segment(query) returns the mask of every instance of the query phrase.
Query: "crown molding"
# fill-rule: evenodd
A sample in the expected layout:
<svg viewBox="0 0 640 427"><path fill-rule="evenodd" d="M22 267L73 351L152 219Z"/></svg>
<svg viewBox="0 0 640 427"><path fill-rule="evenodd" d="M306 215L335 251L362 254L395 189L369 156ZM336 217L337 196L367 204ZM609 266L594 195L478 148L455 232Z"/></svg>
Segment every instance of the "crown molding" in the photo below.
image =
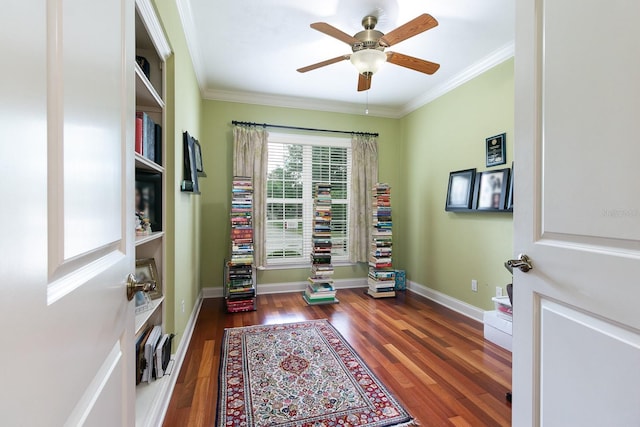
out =
<svg viewBox="0 0 640 427"><path fill-rule="evenodd" d="M201 52L197 37L195 33L195 24L193 20L193 15L189 0L176 0L176 4L185 37L196 77L201 93L204 93L205 89L204 82L205 82L204 73L204 68L200 53Z"/></svg>
<svg viewBox="0 0 640 427"><path fill-rule="evenodd" d="M400 118L406 115L431 102L450 91L473 79L514 56L515 48L514 42L512 41L493 52L443 83L424 93L403 106L399 112Z"/></svg>
<svg viewBox="0 0 640 427"><path fill-rule="evenodd" d="M273 95L236 91L214 90L205 90L202 94L204 99L258 105L329 112L359 115L365 115L363 104L358 104L297 97ZM400 110L396 108L392 108L369 106L369 112L368 116L388 118L401 118Z"/></svg>
<svg viewBox="0 0 640 427"><path fill-rule="evenodd" d="M159 55L165 60L171 55L172 51L154 8L150 0L136 0L135 3L141 18Z"/></svg>
<svg viewBox="0 0 640 427"><path fill-rule="evenodd" d="M200 47L196 36L190 0L176 0L176 3L199 88L203 99L258 105L360 115L365 115L362 104L322 100L309 98L225 90L206 89L204 68L200 53ZM511 41L475 63L446 81L399 107L390 107L370 106L368 116L399 119L414 111L509 59L514 56L515 42ZM152 8L150 0L135 0L143 15L142 7ZM168 56L171 52L158 21L157 26L165 42ZM150 33L155 34L151 28Z"/></svg>
<svg viewBox="0 0 640 427"><path fill-rule="evenodd" d="M399 108L369 106L369 116L389 118L401 118L480 75L514 56L514 42L510 42L454 76L445 82L428 91ZM364 115L363 106L358 104L294 97L235 91L213 90L205 90L201 92L205 99L240 103L331 112Z"/></svg>

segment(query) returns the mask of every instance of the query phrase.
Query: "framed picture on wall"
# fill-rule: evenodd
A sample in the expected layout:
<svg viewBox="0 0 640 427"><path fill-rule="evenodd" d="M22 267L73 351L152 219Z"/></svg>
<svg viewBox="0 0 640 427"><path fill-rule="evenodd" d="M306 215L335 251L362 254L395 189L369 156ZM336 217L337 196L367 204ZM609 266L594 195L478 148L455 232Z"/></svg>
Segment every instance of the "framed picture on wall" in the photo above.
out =
<svg viewBox="0 0 640 427"><path fill-rule="evenodd" d="M194 138L194 144L195 164L195 168L198 176L201 177L205 177L207 176L205 172L204 172L202 156L202 151L201 146L198 140Z"/></svg>
<svg viewBox="0 0 640 427"><path fill-rule="evenodd" d="M452 211L467 210L472 207L472 198L474 187L474 182L476 175L476 169L467 169L458 171L450 172L448 186L445 209L445 211Z"/></svg>
<svg viewBox="0 0 640 427"><path fill-rule="evenodd" d="M507 194L509 176L510 168L503 169L478 173L476 179L474 195L474 205L477 210L504 210Z"/></svg>
<svg viewBox="0 0 640 427"><path fill-rule="evenodd" d="M199 189L198 174L196 167L196 153L195 140L186 130L183 134L183 180L181 186L181 191L186 192L190 192L196 194L200 193Z"/></svg>
<svg viewBox="0 0 640 427"><path fill-rule="evenodd" d="M510 176L509 183L508 199L507 197L506 209L509 210L513 210L513 203L514 181L514 166L512 161Z"/></svg>
<svg viewBox="0 0 640 427"><path fill-rule="evenodd" d="M486 167L491 167L506 164L506 133L502 133L488 138L486 138Z"/></svg>

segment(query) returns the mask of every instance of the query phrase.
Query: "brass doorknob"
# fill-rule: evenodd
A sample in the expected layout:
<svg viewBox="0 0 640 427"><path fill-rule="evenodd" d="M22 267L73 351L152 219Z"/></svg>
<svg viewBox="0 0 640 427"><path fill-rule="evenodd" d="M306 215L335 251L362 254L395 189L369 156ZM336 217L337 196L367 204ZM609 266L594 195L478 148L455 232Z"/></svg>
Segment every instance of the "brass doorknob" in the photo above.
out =
<svg viewBox="0 0 640 427"><path fill-rule="evenodd" d="M127 294L127 298L130 302L136 293L140 291L146 292L150 292L156 289L156 282L154 281L142 282L138 282L134 274L129 274L127 277L127 288L126 290Z"/></svg>
<svg viewBox="0 0 640 427"><path fill-rule="evenodd" d="M510 271L513 272L513 268L518 268L525 273L529 271L533 268L531 260L526 254L520 254L518 259L509 260L505 263L505 267Z"/></svg>

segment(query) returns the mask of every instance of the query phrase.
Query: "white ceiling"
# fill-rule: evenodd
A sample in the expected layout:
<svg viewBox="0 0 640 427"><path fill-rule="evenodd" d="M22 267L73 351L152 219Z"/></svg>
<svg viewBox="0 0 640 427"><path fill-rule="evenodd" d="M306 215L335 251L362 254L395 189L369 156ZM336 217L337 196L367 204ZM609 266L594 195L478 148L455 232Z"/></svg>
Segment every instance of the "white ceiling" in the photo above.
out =
<svg viewBox="0 0 640 427"><path fill-rule="evenodd" d="M369 109L372 115L398 117L416 108L513 55L514 21L514 0L319 0L313 1L291 0L178 0L178 5L202 93L206 98L358 113L363 114L368 97ZM387 49L442 64L440 70L431 76L386 63L374 76L371 91L357 92L357 72L348 60L303 74L296 72L298 68L351 52L348 45L310 28L310 23L324 21L351 35L362 30L361 19L371 13L380 18L376 29L386 33L423 13L429 13L439 21L439 26Z"/></svg>

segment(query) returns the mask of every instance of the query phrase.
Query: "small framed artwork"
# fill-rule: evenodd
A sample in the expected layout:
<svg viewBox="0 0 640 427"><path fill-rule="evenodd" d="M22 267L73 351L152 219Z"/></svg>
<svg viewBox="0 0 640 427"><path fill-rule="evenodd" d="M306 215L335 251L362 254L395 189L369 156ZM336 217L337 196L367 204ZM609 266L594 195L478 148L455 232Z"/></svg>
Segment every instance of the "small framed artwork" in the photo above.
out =
<svg viewBox="0 0 640 427"><path fill-rule="evenodd" d="M509 188L507 201L506 208L508 210L513 210L513 203L514 181L514 170L513 161L512 163L509 182Z"/></svg>
<svg viewBox="0 0 640 427"><path fill-rule="evenodd" d="M156 289L148 293L151 299L157 299L162 297L162 284L157 271L156 263L154 258L148 258L146 259L140 259L136 260L135 277L138 282L154 282L156 285Z"/></svg>
<svg viewBox="0 0 640 427"><path fill-rule="evenodd" d="M161 174L136 171L135 202L136 217L140 220L147 219L152 232L162 231L162 179Z"/></svg>
<svg viewBox="0 0 640 427"><path fill-rule="evenodd" d="M200 194L199 188L198 175L196 168L196 156L195 139L185 131L183 134L183 180L181 186L181 191L186 192L191 192L195 194Z"/></svg>
<svg viewBox="0 0 640 427"><path fill-rule="evenodd" d="M488 138L486 138L486 167L491 167L506 164L506 133L502 133Z"/></svg>
<svg viewBox="0 0 640 427"><path fill-rule="evenodd" d="M507 191L509 176L509 168L478 173L476 180L474 195L474 207L479 210L504 210L505 206L505 200L507 196Z"/></svg>
<svg viewBox="0 0 640 427"><path fill-rule="evenodd" d="M195 164L195 168L197 173L199 177L205 177L207 176L203 168L202 151L201 146L198 140L194 138L194 144Z"/></svg>
<svg viewBox="0 0 640 427"><path fill-rule="evenodd" d="M452 211L469 210L472 206L472 198L474 186L474 182L476 175L476 169L469 169L452 172L450 173L446 200L445 211Z"/></svg>

